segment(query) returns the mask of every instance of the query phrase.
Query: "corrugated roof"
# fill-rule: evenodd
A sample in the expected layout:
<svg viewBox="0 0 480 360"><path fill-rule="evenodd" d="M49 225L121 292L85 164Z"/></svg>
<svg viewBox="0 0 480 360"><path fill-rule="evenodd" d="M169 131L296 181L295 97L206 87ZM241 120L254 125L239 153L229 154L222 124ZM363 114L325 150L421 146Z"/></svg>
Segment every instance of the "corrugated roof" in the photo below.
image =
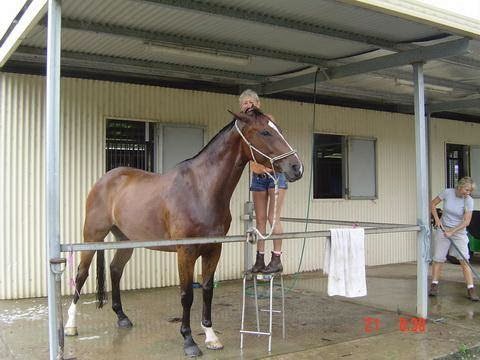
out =
<svg viewBox="0 0 480 360"><path fill-rule="evenodd" d="M112 76L122 74L129 78L137 76L179 81L200 79L220 88L230 85L265 83L298 76L319 67L324 71L348 64L357 64L362 61L457 39L457 35L430 25L331 0L277 0L273 1L241 0L233 2L226 0L203 1L189 0L178 2L171 0L63 0L62 5L62 48L65 52L63 59L64 68L79 74L87 70L91 77L97 67L103 78L111 71ZM480 41L471 39L468 53L427 62L424 67L427 85L427 101L438 102L475 98L480 88ZM407 84L411 76L411 66L405 65L321 83L316 87L321 94L364 101L389 102L401 105L413 104L412 87ZM46 43L45 24L41 23L30 32L8 65L20 67L41 64L44 59L41 55ZM282 88L280 92L309 94L314 89L312 84L298 84L294 82L294 86ZM476 111L464 108L454 110L459 113L478 115ZM156 47L173 46L179 51L156 51ZM226 62L225 57L246 59Z"/></svg>

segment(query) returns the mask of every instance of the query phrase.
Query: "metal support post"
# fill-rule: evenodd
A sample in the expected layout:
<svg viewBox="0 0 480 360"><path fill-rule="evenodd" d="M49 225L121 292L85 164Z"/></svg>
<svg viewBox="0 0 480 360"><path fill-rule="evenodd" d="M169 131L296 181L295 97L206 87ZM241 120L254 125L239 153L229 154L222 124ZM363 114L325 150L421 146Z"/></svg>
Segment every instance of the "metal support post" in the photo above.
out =
<svg viewBox="0 0 480 360"><path fill-rule="evenodd" d="M243 217L244 223L244 233L246 234L249 229L253 227L253 208L254 210L253 202L247 201L244 205L244 213ZM246 272L253 267L253 254L252 245L248 243L244 243L244 271Z"/></svg>
<svg viewBox="0 0 480 360"><path fill-rule="evenodd" d="M426 319L428 311L428 296L427 292L428 280L428 255L430 239L429 222L429 195L428 184L429 180L428 175L427 148L427 130L425 112L424 85L423 63L413 63L414 80L415 133L416 155L417 203L417 223L420 227L417 237L417 315Z"/></svg>
<svg viewBox="0 0 480 360"><path fill-rule="evenodd" d="M60 284L61 262L53 260L60 258L60 177L59 173L60 141L60 65L61 43L61 9L60 0L48 0L47 56L46 83L46 123L45 162L46 166L45 175L45 204L46 226L45 238L46 242L48 299L49 329L49 346L50 360L63 359L63 340L58 338L62 334L58 327L63 325L58 322L57 296L60 296Z"/></svg>

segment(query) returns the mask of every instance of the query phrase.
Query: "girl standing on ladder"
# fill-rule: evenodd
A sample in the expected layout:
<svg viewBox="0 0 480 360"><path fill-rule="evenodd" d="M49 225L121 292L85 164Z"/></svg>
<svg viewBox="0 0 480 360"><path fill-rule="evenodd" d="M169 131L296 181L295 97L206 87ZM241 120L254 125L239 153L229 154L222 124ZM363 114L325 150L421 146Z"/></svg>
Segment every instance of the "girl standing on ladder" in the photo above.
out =
<svg viewBox="0 0 480 360"><path fill-rule="evenodd" d="M256 217L256 226L258 231L264 235L266 232L266 223L268 218L270 225L274 224L272 234L280 234L284 232L280 220L280 216L288 185L284 174L280 173L275 174L278 184L278 194L275 198L275 183L271 176L266 173L273 174L273 169L264 166L253 161L249 164L252 171L252 179L250 189L252 191L254 206ZM281 255L282 239L273 240L273 249L270 263L266 267L264 258L265 250L265 240L258 240L257 245L256 261L251 270L252 273L260 273L269 274L283 271L283 267L281 261ZM260 100L258 94L252 90L248 89L241 93L239 99L240 111L246 112L253 107L260 108ZM273 120L272 115L268 115ZM274 220L274 213L276 218Z"/></svg>

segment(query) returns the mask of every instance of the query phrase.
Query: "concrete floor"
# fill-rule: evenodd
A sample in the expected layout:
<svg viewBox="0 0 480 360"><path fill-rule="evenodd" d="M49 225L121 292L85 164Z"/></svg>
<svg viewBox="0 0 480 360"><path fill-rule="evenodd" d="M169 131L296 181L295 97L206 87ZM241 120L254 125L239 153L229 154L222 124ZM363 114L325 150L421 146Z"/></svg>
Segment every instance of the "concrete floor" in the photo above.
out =
<svg viewBox="0 0 480 360"><path fill-rule="evenodd" d="M354 299L328 297L326 293L327 279L319 272L302 274L296 278L285 275L286 297L286 340L281 338L281 318L277 314L274 319L272 353L267 352L268 338L245 334L245 349L239 350L241 311L241 281L222 282L215 291L213 315L214 327L225 347L218 351L207 350L204 345L204 335L200 327L201 311L201 290L195 290L195 299L192 311L192 328L194 337L204 353L203 359L256 359L260 358L289 359L431 359L467 348L480 345L480 303L473 303L467 299L460 268L456 265L446 264L438 298L430 299L429 316L425 331L415 331L415 324L411 317L415 314L416 264L410 263L367 268L368 297ZM93 294L81 297L77 322L80 335L65 339L65 358L90 359L184 359L178 319L181 315L178 287L123 292L124 309L134 323L134 328L126 330L117 328L114 314L108 306L102 310L96 310ZM48 359L48 338L46 298L11 301L0 301L0 359ZM249 298L247 330L255 327L253 300ZM266 330L267 318L262 314L261 322ZM65 297L64 313L71 299Z"/></svg>

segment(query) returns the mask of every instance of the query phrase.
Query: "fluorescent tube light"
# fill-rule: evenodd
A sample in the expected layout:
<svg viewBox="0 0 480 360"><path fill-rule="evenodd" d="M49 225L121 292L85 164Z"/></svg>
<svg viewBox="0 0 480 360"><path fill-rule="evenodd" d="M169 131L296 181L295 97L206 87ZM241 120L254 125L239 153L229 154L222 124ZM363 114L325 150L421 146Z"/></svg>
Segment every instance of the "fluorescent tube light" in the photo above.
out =
<svg viewBox="0 0 480 360"><path fill-rule="evenodd" d="M429 84L425 83L424 85L425 89L445 93L449 93L453 91L453 88L445 86ZM395 81L395 85L401 86L405 86L414 87L414 85L413 81L402 79L396 78Z"/></svg>
<svg viewBox="0 0 480 360"><path fill-rule="evenodd" d="M174 44L170 44L147 42L146 45L148 50L161 54L194 58L200 60L205 60L241 66L245 66L250 64L251 60L249 56L240 55L231 53L201 48L188 47Z"/></svg>

